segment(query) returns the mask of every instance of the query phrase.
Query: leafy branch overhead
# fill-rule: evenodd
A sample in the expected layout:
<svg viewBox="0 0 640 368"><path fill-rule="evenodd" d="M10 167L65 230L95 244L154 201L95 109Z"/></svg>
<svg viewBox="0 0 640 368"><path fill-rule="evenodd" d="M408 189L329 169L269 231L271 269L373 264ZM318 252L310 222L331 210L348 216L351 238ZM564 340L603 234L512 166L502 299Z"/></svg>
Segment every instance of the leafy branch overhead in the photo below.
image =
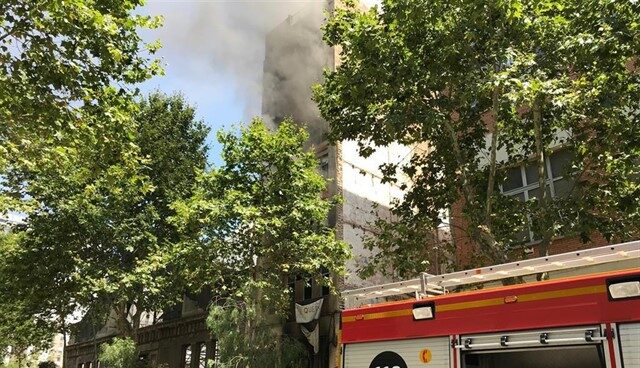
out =
<svg viewBox="0 0 640 368"><path fill-rule="evenodd" d="M479 248L477 262L503 262L523 240L522 234L532 232L543 254L554 237L576 233L587 239L598 232L608 238L627 239L640 231L640 210L634 198L639 194L640 128L640 77L638 61L640 46L640 3L627 1L593 1L587 3L569 0L479 2L471 0L416 2L401 0L385 0L380 8L362 12L351 2L331 16L324 30L325 42L341 49L341 61L335 71L326 71L323 84L313 88L322 116L329 121L333 140L352 139L360 141L363 155L369 154L373 146L398 142L409 146L426 143L428 150L416 150L409 164L384 171L389 181L402 173L413 180L404 200L392 209L399 220L397 226L379 223L385 235L368 243L381 250L374 263L392 259L393 268L405 275L425 270L423 264L401 264L418 248L398 245L419 243L417 229L435 228L442 223L442 210L461 208L463 231ZM558 174L570 183L566 194L551 196L548 189L526 201L501 193L511 168L531 165L531 186L552 187L548 159L560 149L565 149L571 157Z"/></svg>
<svg viewBox="0 0 640 368"><path fill-rule="evenodd" d="M132 98L136 93L132 86L162 72L162 68L153 55L159 47L159 43L144 44L138 33L139 29L156 28L161 24L161 18L134 14L134 10L144 2L140 0L122 0L103 2L76 0L29 1L7 0L0 4L0 106L0 173L3 183L0 193L0 211L37 205L29 200L20 186L29 183L29 179L42 173L55 172L59 163L74 165L80 163L93 165L87 171L67 173L71 180L82 177L92 180L108 171L108 164L100 158L111 156L118 145L126 162L136 161L137 148L132 140L135 135L135 124L131 118L136 106Z"/></svg>

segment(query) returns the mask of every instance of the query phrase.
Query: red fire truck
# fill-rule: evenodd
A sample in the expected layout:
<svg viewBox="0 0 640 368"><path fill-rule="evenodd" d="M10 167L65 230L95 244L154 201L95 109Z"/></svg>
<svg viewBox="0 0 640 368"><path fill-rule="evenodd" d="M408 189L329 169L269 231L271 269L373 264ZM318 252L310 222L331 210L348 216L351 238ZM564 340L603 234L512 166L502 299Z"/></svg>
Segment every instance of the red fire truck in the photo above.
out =
<svg viewBox="0 0 640 368"><path fill-rule="evenodd" d="M611 368L640 368L640 241L599 248L437 276L426 274L417 279L343 292L346 306L341 318L341 368ZM509 286L488 287L480 290L456 292L449 291L474 283L500 283L500 279L549 272L561 273L570 268L616 262L623 261L632 268ZM415 294L411 299L396 302L364 303L410 293Z"/></svg>

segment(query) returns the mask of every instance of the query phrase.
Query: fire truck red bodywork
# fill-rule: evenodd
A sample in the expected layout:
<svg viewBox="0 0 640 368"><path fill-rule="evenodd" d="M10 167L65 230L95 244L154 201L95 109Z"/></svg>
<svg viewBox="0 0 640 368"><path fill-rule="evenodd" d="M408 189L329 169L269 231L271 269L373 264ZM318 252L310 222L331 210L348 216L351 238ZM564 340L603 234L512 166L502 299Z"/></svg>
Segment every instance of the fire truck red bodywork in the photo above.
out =
<svg viewBox="0 0 640 368"><path fill-rule="evenodd" d="M475 333L526 330L540 328L596 324L620 323L640 320L640 298L620 300L610 300L607 288L608 281L640 276L640 269L603 273L584 276L457 293L427 298L420 301L413 300L375 305L346 310L342 314L342 343L346 344L353 343L394 340ZM412 312L415 303L432 302L435 307L434 319L415 321Z"/></svg>

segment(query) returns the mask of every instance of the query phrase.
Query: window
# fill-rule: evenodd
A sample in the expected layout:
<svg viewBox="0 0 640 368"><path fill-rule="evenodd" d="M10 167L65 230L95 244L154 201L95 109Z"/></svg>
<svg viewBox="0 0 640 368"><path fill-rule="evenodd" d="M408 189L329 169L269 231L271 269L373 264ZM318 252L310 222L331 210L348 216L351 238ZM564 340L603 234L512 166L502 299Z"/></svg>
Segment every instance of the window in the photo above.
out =
<svg viewBox="0 0 640 368"><path fill-rule="evenodd" d="M604 368L606 365L603 360L602 346L587 346L547 347L538 350L530 349L514 350L516 349L509 349L505 351L495 350L484 352L466 352L462 354L463 360L462 368L492 368L496 367L503 368L535 368L539 367L552 368Z"/></svg>
<svg viewBox="0 0 640 368"><path fill-rule="evenodd" d="M515 197L523 202L540 197L541 192L538 180L539 180L537 163L533 162L526 162L528 163L508 169L506 173L506 178L501 187L502 194ZM546 181L545 189L549 198L565 198L570 196L573 186L572 181L564 176L567 169L573 158L573 154L569 149L565 149L554 152L552 155L546 157L545 163ZM524 231L518 238L526 242L538 240L538 236L530 230Z"/></svg>
<svg viewBox="0 0 640 368"><path fill-rule="evenodd" d="M330 281L330 275L329 270L324 267L322 267L316 276L311 276L307 274L298 274L295 276L289 276L288 286L294 302L299 302L308 300L318 296L325 296L330 294L330 288L325 281L320 282L317 278L318 276L327 281Z"/></svg>
<svg viewBox="0 0 640 368"><path fill-rule="evenodd" d="M330 275L329 271L325 266L321 267L321 275L324 283L322 285L322 296L326 296L330 294L330 288L327 284L330 280Z"/></svg>
<svg viewBox="0 0 640 368"><path fill-rule="evenodd" d="M329 176L329 157L327 153L324 154L318 158L319 166L318 165L319 172L324 178L328 178Z"/></svg>
<svg viewBox="0 0 640 368"><path fill-rule="evenodd" d="M304 285L303 300L307 300L312 298L313 296L313 278L310 277L308 278L303 279Z"/></svg>
<svg viewBox="0 0 640 368"><path fill-rule="evenodd" d="M289 291L291 296L294 301L297 300L296 289L296 277L292 275L289 275L288 278L288 285Z"/></svg>
<svg viewBox="0 0 640 368"><path fill-rule="evenodd" d="M148 352L144 352L146 353L141 353L139 356L139 366L142 367L148 367L150 364L150 356Z"/></svg>
<svg viewBox="0 0 640 368"><path fill-rule="evenodd" d="M198 368L207 368L207 350L206 343L202 342L198 343L198 355L199 353L198 360Z"/></svg>
<svg viewBox="0 0 640 368"><path fill-rule="evenodd" d="M539 180L537 163L528 163L528 164L512 168L507 171L507 177L502 186L502 190L505 195L511 195L516 196L520 194L524 194L525 200L538 197L540 193L538 181ZM546 186L547 192L552 197L565 197L569 195L572 188L568 180L563 177L565 171L573 156L569 150L561 150L546 158L546 165L545 169L547 176Z"/></svg>
<svg viewBox="0 0 640 368"><path fill-rule="evenodd" d="M213 363L214 367L218 367L220 363L220 359L219 354L217 341L213 341Z"/></svg>
<svg viewBox="0 0 640 368"><path fill-rule="evenodd" d="M192 352L191 347L190 345L185 345L184 347L183 345L182 355L182 359L181 368L187 368L191 367Z"/></svg>

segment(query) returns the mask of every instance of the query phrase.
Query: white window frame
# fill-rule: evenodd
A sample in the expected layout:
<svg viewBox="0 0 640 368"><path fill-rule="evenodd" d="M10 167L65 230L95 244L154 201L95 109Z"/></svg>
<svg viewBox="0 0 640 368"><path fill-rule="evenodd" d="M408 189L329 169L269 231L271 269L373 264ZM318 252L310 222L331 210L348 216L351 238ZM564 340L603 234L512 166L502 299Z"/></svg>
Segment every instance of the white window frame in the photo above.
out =
<svg viewBox="0 0 640 368"><path fill-rule="evenodd" d="M522 186L506 191L502 190L504 186L500 185L500 190L503 195L508 196L512 196L514 197L523 194L525 203L530 200L529 192L536 189L540 189L539 180L536 180L535 183L528 183L526 175L526 168L532 161L526 161L519 164L520 173L522 182ZM556 177L554 177L551 165L551 157L556 153L560 152L563 148L559 148L549 155L545 155L545 168L546 172L545 187L545 192L548 185L552 199L556 197L555 182L565 179L564 175ZM535 235L530 226L529 227L529 233L528 240L523 245L530 245L538 243L540 241L535 239ZM515 167L512 167L506 170L512 170ZM539 195L543 195L542 189ZM529 223L532 221L528 218Z"/></svg>

